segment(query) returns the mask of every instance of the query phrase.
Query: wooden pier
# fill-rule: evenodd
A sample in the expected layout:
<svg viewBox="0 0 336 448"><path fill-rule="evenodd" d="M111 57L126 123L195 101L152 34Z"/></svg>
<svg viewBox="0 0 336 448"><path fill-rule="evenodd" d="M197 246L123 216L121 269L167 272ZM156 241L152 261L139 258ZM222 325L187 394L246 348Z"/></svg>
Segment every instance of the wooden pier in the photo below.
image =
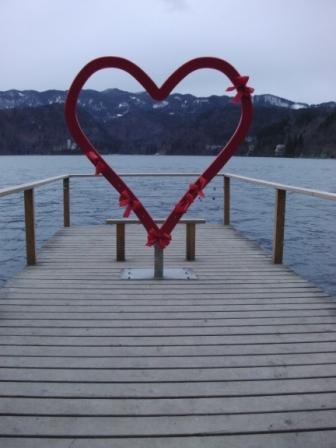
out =
<svg viewBox="0 0 336 448"><path fill-rule="evenodd" d="M38 252L37 265L27 267L0 291L0 447L11 448L154 448L239 448L336 448L336 301L280 264L274 264L271 257L228 226L205 224L196 229L196 261L185 262L185 226L179 225L165 254L166 267L191 267L198 280L120 280L120 270L125 267L151 267L153 262L153 249L143 247L146 239L142 226L130 224L127 233L126 262L115 262L115 227L109 225L63 228Z"/></svg>

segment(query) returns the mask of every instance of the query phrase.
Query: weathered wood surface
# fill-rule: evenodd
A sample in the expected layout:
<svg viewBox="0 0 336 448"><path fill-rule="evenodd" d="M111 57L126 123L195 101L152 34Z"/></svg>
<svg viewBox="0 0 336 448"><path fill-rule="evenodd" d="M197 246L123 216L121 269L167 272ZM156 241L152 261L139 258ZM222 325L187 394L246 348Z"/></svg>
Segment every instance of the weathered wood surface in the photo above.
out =
<svg viewBox="0 0 336 448"><path fill-rule="evenodd" d="M144 247L146 239L141 226L129 225L126 262L115 262L115 230L112 225L63 229L47 243L39 254L37 266L27 267L0 291L0 447L58 448L145 447L269 448L336 447L336 301L280 264L273 266L271 257L228 227L206 224L197 231L197 259L189 264L185 259L185 226L177 226L172 244L165 253L166 267L192 267L198 276L198 280L130 281L119 279L120 269L126 267L151 267L154 250Z"/></svg>

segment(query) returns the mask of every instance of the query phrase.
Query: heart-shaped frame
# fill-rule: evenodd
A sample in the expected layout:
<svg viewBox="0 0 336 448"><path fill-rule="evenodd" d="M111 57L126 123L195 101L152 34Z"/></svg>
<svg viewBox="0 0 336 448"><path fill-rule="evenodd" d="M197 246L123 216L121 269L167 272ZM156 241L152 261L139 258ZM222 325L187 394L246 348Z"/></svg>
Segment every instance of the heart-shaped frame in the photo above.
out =
<svg viewBox="0 0 336 448"><path fill-rule="evenodd" d="M234 67L222 59L211 57L201 57L189 61L178 68L159 88L142 69L127 59L111 56L98 58L88 63L76 76L69 90L65 104L65 117L70 131L75 141L96 168L96 173L104 176L120 194L120 206L127 206L124 216L128 216L131 211L135 213L148 232L147 246L157 244L163 249L170 243L172 231L194 200L199 196L203 196L203 189L222 168L234 153L247 134L252 120L252 109L251 94L254 90L247 86L248 77L240 75ZM141 202L122 179L108 164L94 147L81 128L77 115L77 103L79 95L86 81L95 73L106 68L116 68L127 72L139 82L153 99L160 101L164 100L170 94L180 81L195 70L207 68L218 70L228 77L233 85L225 90L238 90L234 100L241 103L241 113L239 122L232 136L217 156L198 178L195 183L191 184L186 192L173 209L161 227L158 226Z"/></svg>

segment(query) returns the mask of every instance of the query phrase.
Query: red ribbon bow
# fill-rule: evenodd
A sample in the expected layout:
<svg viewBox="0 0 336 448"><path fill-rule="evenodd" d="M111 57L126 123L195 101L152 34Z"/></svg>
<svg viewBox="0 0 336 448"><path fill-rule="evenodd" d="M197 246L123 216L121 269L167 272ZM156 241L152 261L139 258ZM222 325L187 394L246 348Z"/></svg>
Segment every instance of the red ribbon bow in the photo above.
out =
<svg viewBox="0 0 336 448"><path fill-rule="evenodd" d="M121 194L119 199L119 203L120 207L126 207L126 209L123 215L123 217L124 217L128 218L132 210L136 210L140 205L140 202L132 197L128 190L124 190Z"/></svg>
<svg viewBox="0 0 336 448"><path fill-rule="evenodd" d="M205 178L202 176L195 182L197 183L190 184L189 191L189 192L192 196L194 199L194 194L196 194L195 198L199 197L203 197L205 196L203 190L207 182Z"/></svg>
<svg viewBox="0 0 336 448"><path fill-rule="evenodd" d="M170 241L171 241L171 237L168 233L162 232L153 228L149 230L148 235L147 246L151 246L157 243L162 250L169 245Z"/></svg>
<svg viewBox="0 0 336 448"><path fill-rule="evenodd" d="M188 209L190 205L191 205L195 198L199 197L203 197L205 196L203 190L203 189L207 183L205 178L202 175L197 181L196 183L190 184L189 189L189 190L181 200L176 206L175 208L175 212L179 214L184 214Z"/></svg>
<svg viewBox="0 0 336 448"><path fill-rule="evenodd" d="M242 97L244 96L248 96L252 93L254 92L254 88L252 88L246 85L250 77L246 76L238 76L235 81L235 85L231 86L226 89L226 91L230 91L237 90L237 94L235 96L231 101L236 103L240 102Z"/></svg>

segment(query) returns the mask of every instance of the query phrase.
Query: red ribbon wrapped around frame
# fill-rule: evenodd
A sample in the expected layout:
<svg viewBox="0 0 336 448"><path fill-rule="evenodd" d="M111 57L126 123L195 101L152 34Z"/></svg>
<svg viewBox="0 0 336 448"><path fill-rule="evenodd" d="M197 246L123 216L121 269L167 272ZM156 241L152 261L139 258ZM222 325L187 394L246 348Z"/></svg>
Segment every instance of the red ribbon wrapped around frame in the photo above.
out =
<svg viewBox="0 0 336 448"><path fill-rule="evenodd" d="M141 206L140 201L133 197L127 189L125 189L121 194L119 199L119 203L120 207L126 207L123 217L124 217L128 218L131 212L136 210L140 208Z"/></svg>
<svg viewBox="0 0 336 448"><path fill-rule="evenodd" d="M198 197L201 197L199 198L205 197L203 190L206 185L206 180L202 175L197 181L197 182L190 184L189 189L189 190L179 202L175 207L175 212L179 214L185 214L188 209L194 200Z"/></svg>
<svg viewBox="0 0 336 448"><path fill-rule="evenodd" d="M149 230L148 235L147 246L152 246L158 244L161 249L165 249L169 244L171 240L171 235L154 228L153 228Z"/></svg>
<svg viewBox="0 0 336 448"><path fill-rule="evenodd" d="M232 102L236 103L240 102L242 97L245 96L250 96L254 91L254 89L246 85L250 77L246 76L238 76L236 79L235 85L231 86L226 89L226 91L230 91L237 90L237 94L235 96L232 100Z"/></svg>

